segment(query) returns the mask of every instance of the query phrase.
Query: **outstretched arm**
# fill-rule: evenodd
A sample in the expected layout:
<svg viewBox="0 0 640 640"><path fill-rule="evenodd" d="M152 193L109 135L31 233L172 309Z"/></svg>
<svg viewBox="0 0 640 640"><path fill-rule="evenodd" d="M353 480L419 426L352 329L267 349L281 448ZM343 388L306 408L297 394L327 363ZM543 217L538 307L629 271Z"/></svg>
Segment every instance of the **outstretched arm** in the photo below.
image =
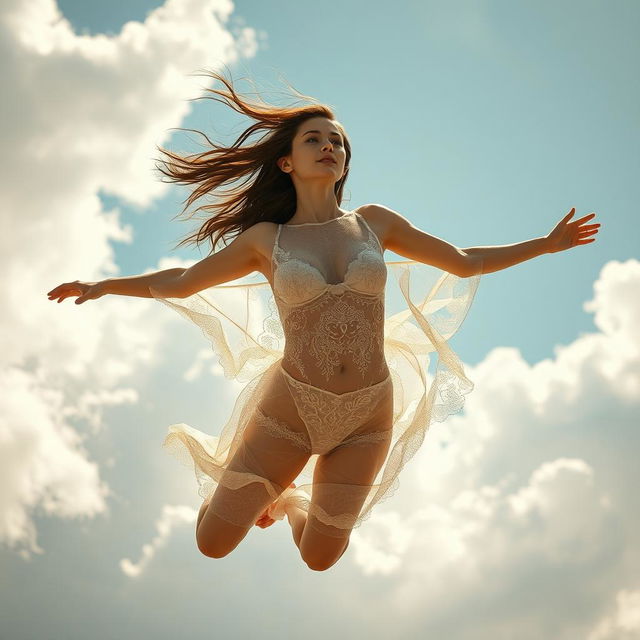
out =
<svg viewBox="0 0 640 640"><path fill-rule="evenodd" d="M592 219L595 212L575 221L569 222L575 211L574 207L547 236L509 245L460 248L417 228L406 218L384 205L367 205L365 210L372 220L376 220L382 230L382 241L384 247L410 259L432 265L461 277L465 277L498 271L543 254L561 251L577 245L592 242L596 239L587 237L597 233L600 224L584 225L586 221Z"/></svg>
<svg viewBox="0 0 640 640"><path fill-rule="evenodd" d="M393 210L385 206L377 204L371 204L361 208L361 212L370 221L376 223L380 230L380 240L383 247L410 259L434 266L450 273L463 277L470 275L468 258L462 249L439 238L429 234L416 227L405 217Z"/></svg>
<svg viewBox="0 0 640 640"><path fill-rule="evenodd" d="M575 212L575 206L555 227L547 236L509 245L463 248L464 253L470 258L471 270L471 275L498 271L546 253L553 253L571 248L578 245L587 244L595 241L595 237L589 239L589 236L597 234L600 223L588 225L584 224L587 220L591 220L596 214L592 213L572 222L568 222Z"/></svg>
<svg viewBox="0 0 640 640"><path fill-rule="evenodd" d="M259 254L257 248L261 235L267 232L267 227L270 223L260 222L241 233L223 249L216 252L188 268L173 268L140 275L111 278L98 282L86 282L76 281L61 284L48 292L49 299L61 302L67 297L78 296L75 304L81 304L87 300L96 299L107 294L114 294L149 298L158 296L166 298L184 298L194 294L201 290L239 278L256 270L259 265Z"/></svg>
<svg viewBox="0 0 640 640"><path fill-rule="evenodd" d="M107 294L112 294L152 298L149 287L157 287L169 292L178 292L176 284L184 272L185 268L172 268L139 275L109 278L101 281L93 282L79 281L67 282L59 285L47 293L50 300L55 300L59 303L69 297L77 296L75 304L81 304L88 300L97 299Z"/></svg>

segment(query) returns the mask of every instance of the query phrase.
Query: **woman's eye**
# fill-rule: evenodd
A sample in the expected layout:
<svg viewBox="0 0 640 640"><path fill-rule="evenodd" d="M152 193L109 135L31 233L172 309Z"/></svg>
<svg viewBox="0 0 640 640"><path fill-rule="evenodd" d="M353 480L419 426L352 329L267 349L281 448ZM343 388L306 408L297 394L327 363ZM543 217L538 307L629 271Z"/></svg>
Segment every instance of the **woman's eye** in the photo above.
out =
<svg viewBox="0 0 640 640"><path fill-rule="evenodd" d="M335 144L341 145L342 144L340 140L339 139L335 139L332 141L334 145ZM307 142L308 142L312 140L316 140L317 142L317 137L313 136L309 138L308 137Z"/></svg>

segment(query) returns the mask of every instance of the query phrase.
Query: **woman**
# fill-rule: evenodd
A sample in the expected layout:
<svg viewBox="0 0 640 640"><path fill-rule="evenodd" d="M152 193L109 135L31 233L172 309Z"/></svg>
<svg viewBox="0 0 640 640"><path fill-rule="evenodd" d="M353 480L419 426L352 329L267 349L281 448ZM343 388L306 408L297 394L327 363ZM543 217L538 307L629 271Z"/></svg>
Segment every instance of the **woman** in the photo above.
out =
<svg viewBox="0 0 640 640"><path fill-rule="evenodd" d="M370 515L372 506L396 491L400 470L418 449L431 422L440 421L462 408L464 397L474 387L448 343L469 310L481 274L495 272L534 257L593 242L599 224L584 225L595 213L571 222L573 208L547 236L513 245L460 249L418 229L405 218L387 207L370 203L351 211L340 208L352 152L347 134L328 106L315 103L297 107L278 107L246 101L221 75L210 73L229 90L208 89L222 102L257 121L228 148L211 143L212 150L184 157L161 149L168 158L161 172L175 182L197 185L185 206L223 184L249 175L254 181L230 190L224 200L200 208L216 211L189 240L211 239L213 254L187 269L169 269L138 276L62 284L48 293L51 300L77 296L77 305L108 293L156 298L199 325L211 341L227 376L247 382L221 435L213 438L184 424L172 425L164 444L195 470L203 501L196 524L197 545L203 554L219 559L236 547L254 523L264 528L286 515L302 558L311 569L324 570L335 564L347 548L351 531ZM385 319L385 293L388 271L393 271L408 309ZM266 282L223 285L256 271L264 275ZM445 272L435 285L427 285L426 264ZM385 248L410 259L402 262L384 262ZM231 232L238 232L233 241L215 253L216 242ZM268 132L258 142L242 144L257 131ZM432 355L437 357L434 375L427 374Z"/></svg>

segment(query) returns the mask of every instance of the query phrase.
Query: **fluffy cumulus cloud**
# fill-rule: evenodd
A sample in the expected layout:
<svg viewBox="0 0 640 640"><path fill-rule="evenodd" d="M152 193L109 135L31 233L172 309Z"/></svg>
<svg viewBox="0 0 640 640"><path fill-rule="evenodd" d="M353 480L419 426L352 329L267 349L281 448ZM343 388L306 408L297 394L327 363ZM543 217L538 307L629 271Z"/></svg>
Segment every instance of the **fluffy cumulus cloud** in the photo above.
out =
<svg viewBox="0 0 640 640"><path fill-rule="evenodd" d="M514 348L495 348L476 368L467 368L477 387L467 401L466 412L434 427L414 460L403 472L400 491L352 535L353 556L360 570L369 576L384 575L395 586L383 596L392 600L399 614L416 621L415 635L471 638L469 624L483 623L473 637L564 638L584 637L590 640L640 637L639 596L640 557L637 544L640 526L636 489L640 480L638 468L640 384L640 262L633 260L606 264L594 286L594 296L583 308L593 313L597 332L581 334L571 344L556 348L554 357L529 366ZM362 601L363 612L373 603Z"/></svg>
<svg viewBox="0 0 640 640"><path fill-rule="evenodd" d="M494 348L477 367L466 367L477 388L468 398L465 412L435 425L416 456L402 473L400 489L388 503L382 503L352 536L350 549L340 565L342 590L338 598L348 594L351 615L365 620L372 607L394 611L392 628L404 637L563 639L628 640L640 637L640 555L637 543L640 527L635 493L640 477L636 461L640 440L637 424L640 377L640 304L634 294L640 286L640 261L606 263L594 285L594 296L583 308L593 315L597 331L578 336L572 343L555 348L554 357L529 366L515 348ZM138 578L177 527L193 527L194 510L165 506L157 524L158 534L144 546L140 561L121 560L121 571ZM362 578L377 581L376 594L357 586ZM381 636L393 630L380 626Z"/></svg>
<svg viewBox="0 0 640 640"><path fill-rule="evenodd" d="M153 173L152 157L169 128L181 125L200 82L187 74L256 53L256 36L251 28L228 29L233 4L224 0L169 0L141 22L128 22L117 35L79 36L51 0L5 0L0 7L0 67L3 79L0 126L4 147L0 194L3 313L0 322L0 543L23 554L42 553L33 516L38 512L52 518L84 518L106 513L111 491L86 446L101 429L106 408L140 403L135 376L154 363L168 314L157 314L156 302L105 297L96 305L51 304L44 293L57 283L78 277L102 278L118 274L111 242L132 242L132 230L121 224L119 210L104 210L97 193L107 192L143 209L167 189ZM640 637L640 573L637 451L640 443L637 420L640 397L640 262L606 263L583 310L593 314L596 329L555 350L554 357L529 365L515 348L496 348L468 374L476 384L463 413L436 424L401 477L401 489L353 534L350 549L340 565L369 579L384 578L374 592L348 591L352 616L369 617L378 597L396 613L391 626L404 637L561 639L622 640ZM120 571L130 578L141 576L178 527L192 527L196 513L190 506L163 506L153 537L136 560L121 559ZM197 357L186 381L201 374L210 354ZM165 260L157 268L177 266Z"/></svg>
<svg viewBox="0 0 640 640"><path fill-rule="evenodd" d="M640 590L631 591L623 588L616 594L615 602L607 608L611 611L606 613L587 637L587 640L634 640L640 636Z"/></svg>
<svg viewBox="0 0 640 640"><path fill-rule="evenodd" d="M257 35L250 27L229 28L233 4L227 0L170 0L147 16L145 22L127 22L117 35L77 35L53 0L6 0L0 6L0 67L3 79L0 125L4 160L0 180L0 252L3 276L0 283L3 312L0 318L0 367L3 385L0 404L0 542L26 555L40 551L32 515L37 509L51 517L73 518L104 513L109 490L83 444L86 434L99 432L105 407L138 402L134 376L154 360L165 317L155 312L154 301L102 298L98 304L73 305L73 298L57 306L44 295L56 284L80 277L89 280L118 275L111 242L132 242L132 229L121 224L119 209L105 210L97 194L102 191L143 209L167 189L154 172L155 146L165 144L169 128L180 126L190 107L187 100L200 92L202 80L188 74L254 55Z"/></svg>
<svg viewBox="0 0 640 640"><path fill-rule="evenodd" d="M159 549L165 546L170 537L172 532L176 526L187 525L191 525L196 522L197 515L197 511L184 505L172 506L174 505L165 505L162 510L161 516L156 523L156 534L150 543L144 544L142 548L141 557L137 563L125 557L120 562L120 567L122 572L129 577L135 578L142 574L144 570L154 557Z"/></svg>

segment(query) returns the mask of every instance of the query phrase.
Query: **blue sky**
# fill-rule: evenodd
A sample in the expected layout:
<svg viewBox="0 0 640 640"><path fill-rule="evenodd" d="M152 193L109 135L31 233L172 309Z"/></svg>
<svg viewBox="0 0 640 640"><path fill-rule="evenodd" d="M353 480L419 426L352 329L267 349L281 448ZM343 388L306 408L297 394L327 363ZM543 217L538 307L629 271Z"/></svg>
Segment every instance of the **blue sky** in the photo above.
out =
<svg viewBox="0 0 640 640"><path fill-rule="evenodd" d="M0 9L0 41L5 92L1 126L8 165L0 178L4 271L0 472L0 597L3 635L12 638L124 638L215 637L323 638L332 632L355 638L576 638L624 640L640 636L639 515L631 506L637 498L638 403L640 398L638 190L639 140L639 4L632 2L407 2L394 4L218 1L126 2L11 0ZM171 127L196 128L227 141L248 123L213 101L186 102L201 94L202 79L186 79L199 68L225 64L235 79L251 77L268 98L287 90L281 80L333 106L352 139L353 155L345 207L378 201L407 216L417 227L462 247L508 244L545 235L575 205L577 218L595 211L602 226L595 243L535 259L482 278L473 307L452 344L476 386L461 413L436 426L400 477L400 490L357 531L343 560L327 572L310 572L299 556L286 521L252 532L230 556L215 561L198 554L193 531L199 502L194 478L160 447L168 425L181 421L213 434L222 427L240 387L224 379L201 332L152 300L108 296L81 306L51 304L43 294L61 281L135 274L203 258L195 249L170 250L191 227L175 220L187 191L159 183L152 170L155 143L185 151L194 141Z"/></svg>
<svg viewBox="0 0 640 640"><path fill-rule="evenodd" d="M419 227L461 247L508 244L544 235L575 205L577 217L594 211L604 226L595 244L578 252L545 256L484 279L481 295L455 344L468 362L477 363L494 343L517 346L529 362L550 356L554 345L593 328L592 319L580 309L602 264L610 255L622 260L637 255L638 240L627 232L634 213L631 184L638 168L637 86L632 69L638 52L631 27L636 10L630 2L605 9L597 2L582 3L578 16L572 3L464 3L447 8L441 3L412 2L373 12L367 2L331 3L320 10L305 2L237 2L229 23L254 27L263 46L257 56L243 60L233 69L234 77L252 77L262 89L287 90L279 83L279 73L298 90L333 105L352 138L354 158L346 193L354 207L366 202L380 202L402 213ZM188 228L170 218L180 210L184 193L176 189L139 216L121 203L126 221L136 225L136 241L129 245L113 244L122 275L143 271L156 262L159 248L171 249ZM131 6L96 10L96 3L64 2L59 5L78 31L115 33L127 20L141 19L160 3L134 2ZM245 121L220 105L202 99L180 126L208 131L214 126L223 138ZM192 249L182 249L178 255L203 258ZM183 133L172 138L186 146Z"/></svg>

